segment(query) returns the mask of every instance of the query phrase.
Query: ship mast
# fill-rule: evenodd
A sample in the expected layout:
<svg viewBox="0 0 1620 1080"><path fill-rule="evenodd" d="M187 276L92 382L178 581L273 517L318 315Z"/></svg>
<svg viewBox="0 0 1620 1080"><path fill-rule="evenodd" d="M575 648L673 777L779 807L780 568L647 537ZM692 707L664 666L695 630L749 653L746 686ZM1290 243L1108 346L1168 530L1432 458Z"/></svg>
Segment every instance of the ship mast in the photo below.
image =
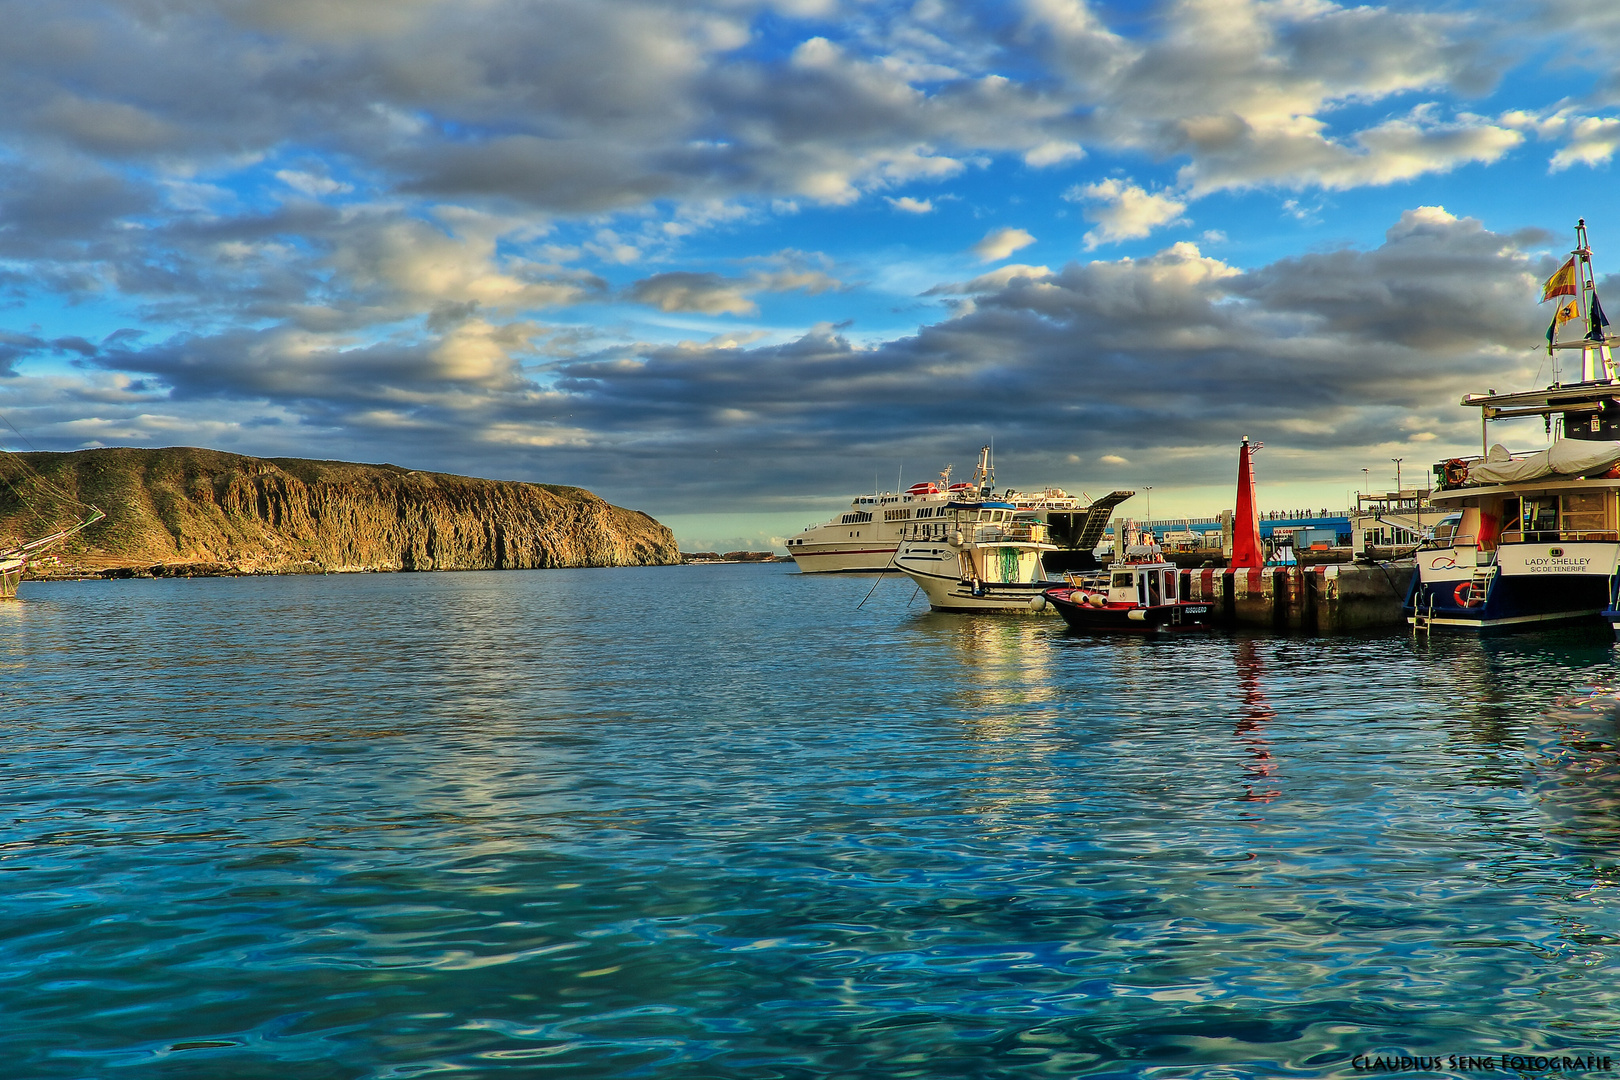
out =
<svg viewBox="0 0 1620 1080"><path fill-rule="evenodd" d="M1595 282L1591 266L1591 255L1584 218L1578 220L1576 228L1576 246L1571 253L1576 261L1579 285L1575 300L1577 308L1574 320L1590 330L1579 340L1564 342L1556 341L1557 325L1553 326L1553 388L1561 386L1562 373L1557 350L1580 350L1580 370L1578 382L1599 381L1616 382L1616 375L1613 361L1600 326L1593 328L1591 315L1595 296ZM1589 363L1588 354L1594 350L1597 354L1597 363ZM1599 375L1598 364L1603 366Z"/></svg>

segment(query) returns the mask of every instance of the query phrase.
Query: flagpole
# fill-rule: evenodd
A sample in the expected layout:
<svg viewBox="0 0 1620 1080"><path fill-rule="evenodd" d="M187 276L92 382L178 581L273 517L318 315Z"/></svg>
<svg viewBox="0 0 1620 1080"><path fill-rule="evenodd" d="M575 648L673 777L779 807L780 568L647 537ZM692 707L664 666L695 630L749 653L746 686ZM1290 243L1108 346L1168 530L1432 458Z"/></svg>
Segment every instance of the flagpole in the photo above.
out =
<svg viewBox="0 0 1620 1080"><path fill-rule="evenodd" d="M1586 298L1588 290L1592 288L1590 262L1590 254L1583 217L1576 223L1577 247L1574 253L1578 260L1579 287L1576 298L1577 306L1576 318L1583 324L1589 323L1587 312L1588 304ZM1580 382L1588 382L1588 348L1583 341L1581 352Z"/></svg>

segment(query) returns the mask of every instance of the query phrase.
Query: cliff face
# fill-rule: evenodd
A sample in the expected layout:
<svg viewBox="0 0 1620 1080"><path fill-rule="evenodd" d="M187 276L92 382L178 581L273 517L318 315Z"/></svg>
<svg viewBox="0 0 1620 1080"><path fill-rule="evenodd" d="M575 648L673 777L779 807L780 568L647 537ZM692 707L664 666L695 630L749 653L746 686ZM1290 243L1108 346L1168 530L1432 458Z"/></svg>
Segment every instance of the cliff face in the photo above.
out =
<svg viewBox="0 0 1620 1080"><path fill-rule="evenodd" d="M374 465L294 459L260 459L195 448L142 449L114 448L62 453L34 453L15 455L57 488L103 510L108 517L62 546L62 563L90 568L160 564L207 564L248 572L380 569L490 569L667 564L681 561L672 533L646 514L617 507L580 488L478 479ZM0 486L0 540L39 534L38 495L19 499L18 487Z"/></svg>

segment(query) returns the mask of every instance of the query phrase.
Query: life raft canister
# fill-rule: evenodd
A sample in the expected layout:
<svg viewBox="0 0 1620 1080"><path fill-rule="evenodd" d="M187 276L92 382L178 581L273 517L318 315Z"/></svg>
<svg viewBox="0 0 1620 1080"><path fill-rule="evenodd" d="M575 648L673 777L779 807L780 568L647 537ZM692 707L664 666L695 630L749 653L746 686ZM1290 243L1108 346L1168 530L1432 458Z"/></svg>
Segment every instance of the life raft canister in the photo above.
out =
<svg viewBox="0 0 1620 1080"><path fill-rule="evenodd" d="M1463 581L1458 584L1454 590L1453 596L1456 603L1463 608L1472 608L1480 605L1483 601L1483 596L1475 597L1471 582Z"/></svg>

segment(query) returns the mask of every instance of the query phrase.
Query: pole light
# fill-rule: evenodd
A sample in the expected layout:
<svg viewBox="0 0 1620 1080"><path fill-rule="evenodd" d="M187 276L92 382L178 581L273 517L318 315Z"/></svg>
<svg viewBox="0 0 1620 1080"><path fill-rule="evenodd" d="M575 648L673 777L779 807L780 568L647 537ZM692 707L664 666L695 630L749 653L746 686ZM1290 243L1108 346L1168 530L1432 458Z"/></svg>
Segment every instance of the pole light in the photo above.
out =
<svg viewBox="0 0 1620 1080"><path fill-rule="evenodd" d="M1390 459L1397 465L1397 487L1396 491L1397 501L1397 506L1401 506L1404 501L1402 495L1401 464L1404 459L1399 457Z"/></svg>

